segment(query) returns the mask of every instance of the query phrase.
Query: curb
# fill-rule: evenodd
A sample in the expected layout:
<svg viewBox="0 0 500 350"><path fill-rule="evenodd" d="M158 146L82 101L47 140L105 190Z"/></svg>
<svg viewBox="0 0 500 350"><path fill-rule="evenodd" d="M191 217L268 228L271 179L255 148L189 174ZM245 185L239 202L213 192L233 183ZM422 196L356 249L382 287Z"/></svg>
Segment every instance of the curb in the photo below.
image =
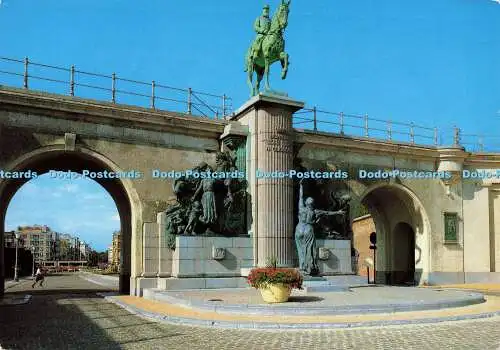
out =
<svg viewBox="0 0 500 350"><path fill-rule="evenodd" d="M438 310L448 308L453 308L480 304L486 302L482 293L469 293L468 298L458 300L431 302L418 302L390 304L384 304L377 306L368 304L362 305L352 305L338 306L334 309L330 306L301 308L293 306L283 306L275 307L271 305L257 305L245 304L239 305L231 304L219 305L187 300L169 295L161 294L157 295L153 294L153 299L147 298L148 300L167 303L193 309L213 312L221 314L239 314L243 313L255 315L271 316L276 315L337 315L367 314L382 313L404 312Z"/></svg>
<svg viewBox="0 0 500 350"><path fill-rule="evenodd" d="M286 323L242 322L236 322L186 318L159 314L146 311L128 304L119 300L112 296L104 296L105 300L115 304L132 313L141 317L169 324L191 326L232 329L247 329L288 330L321 329L344 329L349 328L372 327L401 325L430 324L454 321L460 321L490 318L500 316L500 311L469 315L440 317L418 319L396 320L387 320L360 322L316 323Z"/></svg>

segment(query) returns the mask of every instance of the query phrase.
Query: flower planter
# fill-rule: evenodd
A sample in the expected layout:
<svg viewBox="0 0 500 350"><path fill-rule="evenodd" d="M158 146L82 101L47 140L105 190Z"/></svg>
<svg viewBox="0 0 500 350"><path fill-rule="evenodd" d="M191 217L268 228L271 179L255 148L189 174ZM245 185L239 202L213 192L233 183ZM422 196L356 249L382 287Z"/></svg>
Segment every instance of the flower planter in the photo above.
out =
<svg viewBox="0 0 500 350"><path fill-rule="evenodd" d="M282 303L288 301L291 294L292 288L291 286L282 284L268 284L259 288L264 302L269 303Z"/></svg>
<svg viewBox="0 0 500 350"><path fill-rule="evenodd" d="M275 263L268 267L263 267L253 268L250 272L247 278L249 284L253 287L259 290L265 303L282 303L288 301L293 288L302 289L303 278L299 270L294 268L277 268Z"/></svg>

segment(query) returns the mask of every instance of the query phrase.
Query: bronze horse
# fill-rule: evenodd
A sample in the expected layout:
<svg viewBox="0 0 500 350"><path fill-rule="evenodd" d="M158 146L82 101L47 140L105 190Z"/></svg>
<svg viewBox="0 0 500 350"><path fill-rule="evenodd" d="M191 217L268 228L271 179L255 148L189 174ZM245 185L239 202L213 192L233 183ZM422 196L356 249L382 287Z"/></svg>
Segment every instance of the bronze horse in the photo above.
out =
<svg viewBox="0 0 500 350"><path fill-rule="evenodd" d="M291 0L282 0L281 4L272 19L269 31L264 38L260 49L256 57L252 57L252 47L247 51L245 72L248 72L248 82L251 92L251 97L259 94L260 84L265 74L266 76L265 86L266 90L270 90L269 79L270 68L271 64L279 60L282 67L281 78L285 79L287 75L289 63L289 55L284 51L285 47L285 42L283 37L283 33L288 23L289 8ZM253 81L253 75L255 71L257 79L254 85Z"/></svg>

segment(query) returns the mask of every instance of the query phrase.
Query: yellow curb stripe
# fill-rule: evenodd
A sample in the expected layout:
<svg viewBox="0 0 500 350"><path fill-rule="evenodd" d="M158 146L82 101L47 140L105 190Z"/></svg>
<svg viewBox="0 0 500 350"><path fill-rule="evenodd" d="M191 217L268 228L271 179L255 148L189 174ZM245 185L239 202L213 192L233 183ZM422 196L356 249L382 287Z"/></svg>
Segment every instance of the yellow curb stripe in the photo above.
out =
<svg viewBox="0 0 500 350"><path fill-rule="evenodd" d="M375 321L420 319L449 317L471 315L493 312L500 312L500 297L494 296L487 296L485 303L462 307L438 310L403 312L380 314L336 315L320 315L316 316L308 315L286 316L276 315L269 316L263 315L231 314L222 314L210 311L200 311L166 303L148 300L140 297L128 296L119 296L118 298L121 302L142 310L167 316L192 319L252 323L250 322L273 323L294 323L298 324L303 323L350 323Z"/></svg>
<svg viewBox="0 0 500 350"><path fill-rule="evenodd" d="M469 290L486 291L491 291L500 292L500 284L491 284L477 283L474 283L470 284L454 284L446 285L430 286L426 286L426 288L440 288L444 289L448 288L453 289L465 289Z"/></svg>

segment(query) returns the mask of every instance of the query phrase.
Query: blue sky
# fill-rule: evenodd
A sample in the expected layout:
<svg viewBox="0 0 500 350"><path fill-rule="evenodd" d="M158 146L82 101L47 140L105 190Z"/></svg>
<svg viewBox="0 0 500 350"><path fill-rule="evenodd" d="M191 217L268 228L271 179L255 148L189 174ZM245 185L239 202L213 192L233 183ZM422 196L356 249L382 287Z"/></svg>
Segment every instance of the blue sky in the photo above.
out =
<svg viewBox="0 0 500 350"><path fill-rule="evenodd" d="M6 218L6 230L14 230L19 226L39 224L48 225L52 230L62 233L68 233L78 237L90 244L92 248L101 251L106 250L111 243L112 233L120 228L120 221L115 203L109 194L95 181L88 179L76 179L70 180L54 179L45 174L35 179L31 180L20 188L13 198L8 208Z"/></svg>
<svg viewBox="0 0 500 350"><path fill-rule="evenodd" d="M494 134L499 127L500 93L500 4L491 0L425 0L421 1L381 0L292 0L286 43L291 63L287 81L279 81L277 65L273 67L271 81L274 89L288 92L290 96L330 111L364 115L446 129L449 140L452 125L457 125L469 134ZM17 58L29 57L36 62L68 67L72 64L85 71L109 74L114 72L123 77L204 91L231 96L236 108L247 99L249 93L243 68L244 55L254 36L252 25L266 1L242 0L190 1L150 0L146 1L110 0L65 1L57 0L2 0L0 7L1 56ZM49 216L32 217L17 212L15 202L9 210L9 222L16 226L14 217L27 223L51 223L37 222ZM59 187L57 183L49 184L41 179L32 183L38 186ZM13 82L0 74L0 84L20 83L20 78ZM100 232L109 239L112 227L88 232ZM80 191L91 191L90 185L81 184ZM273 13L279 1L269 0ZM58 208L71 208L60 199ZM113 215L106 212L102 218L103 223ZM41 83L33 82L34 87L45 88ZM16 72L22 72L22 67L16 66ZM61 91L67 92L67 86L62 86Z"/></svg>

